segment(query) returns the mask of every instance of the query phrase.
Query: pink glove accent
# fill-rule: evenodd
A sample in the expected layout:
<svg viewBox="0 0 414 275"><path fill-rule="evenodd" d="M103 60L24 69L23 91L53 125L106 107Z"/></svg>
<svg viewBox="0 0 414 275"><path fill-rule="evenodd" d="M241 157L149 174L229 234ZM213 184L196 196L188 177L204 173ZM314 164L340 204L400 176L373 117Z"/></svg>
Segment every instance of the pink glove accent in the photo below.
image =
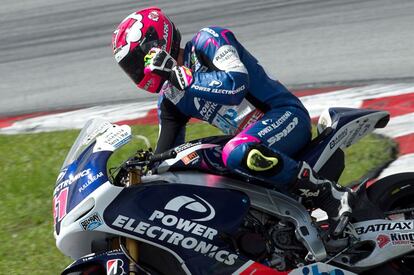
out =
<svg viewBox="0 0 414 275"><path fill-rule="evenodd" d="M148 74L152 72L151 68L148 66L147 65L144 69L144 74Z"/></svg>
<svg viewBox="0 0 414 275"><path fill-rule="evenodd" d="M170 79L173 85L182 90L183 90L191 85L193 81L192 71L188 68L184 66L177 66L172 69L174 75Z"/></svg>

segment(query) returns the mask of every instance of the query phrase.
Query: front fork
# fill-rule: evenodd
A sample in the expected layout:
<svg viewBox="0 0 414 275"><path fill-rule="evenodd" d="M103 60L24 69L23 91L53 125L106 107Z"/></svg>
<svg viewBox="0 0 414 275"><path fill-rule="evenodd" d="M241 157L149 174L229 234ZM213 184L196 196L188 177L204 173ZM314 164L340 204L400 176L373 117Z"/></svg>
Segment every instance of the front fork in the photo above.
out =
<svg viewBox="0 0 414 275"><path fill-rule="evenodd" d="M139 270L137 265L139 257L139 244L136 240L128 238L113 238L110 245L113 250L122 248L121 249L129 260L128 263L129 270L128 275L134 275L138 274ZM125 182L125 187L130 187L141 184L141 179L143 172L141 167L132 166L127 168L127 179ZM125 244L125 247L122 246Z"/></svg>
<svg viewBox="0 0 414 275"><path fill-rule="evenodd" d="M138 274L138 269L136 265L138 261L139 253L139 246L137 241L133 239L127 238L126 239L126 249L133 261L129 261L129 274L132 275ZM128 173L128 182L126 186L127 187L133 186L136 185L141 184L141 181L142 171L138 169L131 169Z"/></svg>

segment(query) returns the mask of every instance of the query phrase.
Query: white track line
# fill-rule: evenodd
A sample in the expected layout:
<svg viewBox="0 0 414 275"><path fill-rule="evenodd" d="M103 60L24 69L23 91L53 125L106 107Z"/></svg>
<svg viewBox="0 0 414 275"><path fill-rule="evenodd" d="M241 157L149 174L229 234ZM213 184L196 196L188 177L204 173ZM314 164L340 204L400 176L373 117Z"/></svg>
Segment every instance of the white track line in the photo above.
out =
<svg viewBox="0 0 414 275"><path fill-rule="evenodd" d="M414 172L414 154L406 154L408 155L403 155L398 158L390 164L387 168L382 171L378 178L382 178L391 175L399 173L408 172Z"/></svg>
<svg viewBox="0 0 414 275"><path fill-rule="evenodd" d="M414 133L414 112L409 114L393 117L390 120L390 121L386 127L381 129L376 129L376 133L384 135L392 138L396 138L402 136Z"/></svg>
<svg viewBox="0 0 414 275"><path fill-rule="evenodd" d="M309 96L305 96L300 98L309 112L311 117L317 117L326 109L330 107L339 107L360 108L362 105L364 100L369 99L373 99L383 97L400 95L414 92L414 84L395 84L393 85L373 85L346 89L333 92L318 94Z"/></svg>
<svg viewBox="0 0 414 275"><path fill-rule="evenodd" d="M51 114L27 119L15 122L13 125L0 129L0 134L13 134L35 132L45 132L72 129L81 129L89 119L95 118L99 117L110 121L111 122L119 122L119 121L135 119L145 117L150 110L156 108L156 102L143 102L137 103L120 104L104 106L99 106L55 114Z"/></svg>

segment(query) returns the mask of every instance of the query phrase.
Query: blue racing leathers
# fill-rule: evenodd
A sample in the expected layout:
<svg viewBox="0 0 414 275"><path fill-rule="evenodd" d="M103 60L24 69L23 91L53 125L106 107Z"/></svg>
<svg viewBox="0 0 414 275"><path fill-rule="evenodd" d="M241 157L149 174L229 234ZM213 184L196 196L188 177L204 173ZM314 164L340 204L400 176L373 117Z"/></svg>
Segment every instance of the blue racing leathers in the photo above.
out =
<svg viewBox="0 0 414 275"><path fill-rule="evenodd" d="M192 70L193 82L184 90L179 90L167 82L163 86L159 101L160 135L157 146L157 152L162 152L184 142L185 126L189 119L193 117L203 120L220 129L226 134L236 135L223 149L223 163L234 172L259 178L272 183L282 188L296 176L298 164L292 157L310 141L311 131L309 114L298 98L291 93L284 85L270 77L259 63L236 39L233 33L227 29L216 27L202 28L186 45L184 51L184 65ZM274 173L262 173L250 171L245 165L246 153L251 146L261 144L271 149L279 157L279 164Z"/></svg>

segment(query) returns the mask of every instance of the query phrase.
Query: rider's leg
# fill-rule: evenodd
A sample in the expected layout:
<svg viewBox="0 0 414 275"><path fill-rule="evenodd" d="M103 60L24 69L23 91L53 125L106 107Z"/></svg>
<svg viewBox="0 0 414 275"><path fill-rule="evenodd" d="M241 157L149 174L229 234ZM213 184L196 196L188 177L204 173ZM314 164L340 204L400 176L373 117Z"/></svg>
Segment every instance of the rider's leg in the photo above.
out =
<svg viewBox="0 0 414 275"><path fill-rule="evenodd" d="M310 140L310 125L309 118L300 111L292 108L281 110L273 110L267 113L262 119L243 131L227 143L223 150L223 163L234 172L257 178L274 185L281 190L293 193L313 203L314 206L325 210L330 218L335 221L335 227L339 226L337 230L342 231L341 227L345 222L351 210L348 204L349 191L332 182L318 178L306 162L297 162L291 157L300 151Z"/></svg>
<svg viewBox="0 0 414 275"><path fill-rule="evenodd" d="M291 108L281 108L267 112L261 119L244 130L228 142L223 149L223 162L229 169L256 177L270 183L280 189L288 191L288 186L298 172L298 162L292 159L291 156L296 155L301 149L307 145L311 137L311 127L309 117L299 109Z"/></svg>
<svg viewBox="0 0 414 275"><path fill-rule="evenodd" d="M347 224L349 216L352 212L350 205L352 198L350 189L341 186L336 183L323 178L320 178L306 162L299 162L299 172L296 177L296 179L290 187L291 192L301 197L306 201L311 202L314 207L320 208L325 211L332 222L333 227L331 231L335 236L341 233Z"/></svg>

